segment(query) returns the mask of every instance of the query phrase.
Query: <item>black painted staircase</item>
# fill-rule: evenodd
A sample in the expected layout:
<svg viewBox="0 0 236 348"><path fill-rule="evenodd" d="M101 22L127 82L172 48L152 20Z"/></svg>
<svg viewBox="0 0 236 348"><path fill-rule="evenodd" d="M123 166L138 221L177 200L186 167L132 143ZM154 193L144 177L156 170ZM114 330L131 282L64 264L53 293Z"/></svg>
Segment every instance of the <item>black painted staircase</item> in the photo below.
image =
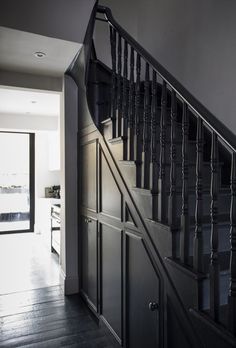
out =
<svg viewBox="0 0 236 348"><path fill-rule="evenodd" d="M108 8L98 7L97 20L106 21L110 31L111 63L110 68L96 58L95 50L92 51L88 87L88 97L95 123L102 134L122 175L147 228L165 264L185 307L199 331L207 342L222 342L222 347L235 347L236 325L236 144L236 137L228 130L193 97L159 64L115 22Z"/></svg>

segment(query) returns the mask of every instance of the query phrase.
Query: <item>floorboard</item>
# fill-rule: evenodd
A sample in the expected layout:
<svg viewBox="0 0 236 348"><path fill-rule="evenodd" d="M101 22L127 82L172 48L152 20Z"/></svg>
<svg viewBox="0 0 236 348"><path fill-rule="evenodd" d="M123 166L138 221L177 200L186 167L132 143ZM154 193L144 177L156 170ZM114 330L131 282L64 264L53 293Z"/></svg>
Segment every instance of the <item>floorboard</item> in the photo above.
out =
<svg viewBox="0 0 236 348"><path fill-rule="evenodd" d="M0 332L0 347L29 347L27 348L36 347L42 348L51 347L107 348L115 348L119 346L116 342L114 338L104 326L99 326L97 322L81 300L78 295L64 297L59 285L42 289L38 289L0 296L0 321L1 325Z"/></svg>

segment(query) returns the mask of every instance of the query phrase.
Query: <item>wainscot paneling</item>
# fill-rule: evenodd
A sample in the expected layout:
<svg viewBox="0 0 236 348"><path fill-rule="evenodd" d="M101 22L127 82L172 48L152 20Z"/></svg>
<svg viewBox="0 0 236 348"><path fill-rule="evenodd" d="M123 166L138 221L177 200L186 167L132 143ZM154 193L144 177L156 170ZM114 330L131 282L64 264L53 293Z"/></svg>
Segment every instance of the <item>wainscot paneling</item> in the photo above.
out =
<svg viewBox="0 0 236 348"><path fill-rule="evenodd" d="M89 217L81 216L81 239L82 243L81 247L83 267L82 278L82 288L83 294L86 298L93 310L97 311L98 305L98 274L97 269L98 247L98 226L97 228L98 223L96 220Z"/></svg>
<svg viewBox="0 0 236 348"><path fill-rule="evenodd" d="M121 341L122 337L122 231L109 225L100 224L100 237L101 273L101 313L103 317L112 329L117 337L118 341Z"/></svg>
<svg viewBox="0 0 236 348"><path fill-rule="evenodd" d="M81 148L81 162L80 160L81 165L79 165L78 170L81 171L82 184L81 187L81 200L82 206L87 208L93 211L97 211L97 139L92 141L84 144Z"/></svg>
<svg viewBox="0 0 236 348"><path fill-rule="evenodd" d="M117 184L113 176L106 159L104 155L101 150L100 155L100 209L103 214L109 215L120 220L122 219L122 197L121 193L118 188Z"/></svg>

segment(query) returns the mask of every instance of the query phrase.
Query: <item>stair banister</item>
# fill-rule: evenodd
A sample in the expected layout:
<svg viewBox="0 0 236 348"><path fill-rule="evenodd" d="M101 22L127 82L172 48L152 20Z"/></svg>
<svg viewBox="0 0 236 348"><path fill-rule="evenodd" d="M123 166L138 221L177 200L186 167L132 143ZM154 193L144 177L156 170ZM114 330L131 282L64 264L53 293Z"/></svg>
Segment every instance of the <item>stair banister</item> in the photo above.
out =
<svg viewBox="0 0 236 348"><path fill-rule="evenodd" d="M230 267L230 281L228 298L229 310L229 329L236 335L236 227L236 136L191 94L160 64L123 29L114 19L109 8L98 5L97 13L103 14L110 27L112 66L111 117L113 125L112 138L122 136L128 140L124 144L124 153L123 160L135 161L136 167L136 187L151 190L153 204L152 209L152 218L161 223L168 224L172 232L179 229L179 217L181 222L179 256L177 250L172 247L172 257L180 262L183 267L191 267L196 274L202 276L204 272L209 274L210 315L215 322L219 322L220 310L220 267L218 233L218 211L220 166L219 159L219 148L222 143L226 150L232 154L230 232L231 236ZM204 259L203 236L203 204L203 196L206 192L203 187L203 179L207 165L204 161L204 141L205 133L210 133L211 139L211 180L210 203L207 203L210 213L211 223L210 260L205 270ZM180 192L177 182L178 173L177 152L177 119L180 109L182 113L182 134L181 138L182 154L181 158L182 180L182 211L177 217L177 191ZM197 126L196 142L194 164L189 157L190 114ZM195 220L193 240L193 256L190 255L191 244L190 237L191 222L189 199L190 193L195 200ZM190 168L195 168L195 188L190 187ZM141 83L141 65L145 68L145 82ZM201 290L196 306L201 310ZM177 245L173 232L172 245ZM166 154L169 144L171 153ZM171 175L166 174L169 166ZM118 47L116 38L118 34ZM171 108L171 116L168 114ZM118 66L116 60L118 56Z"/></svg>
<svg viewBox="0 0 236 348"><path fill-rule="evenodd" d="M183 106L182 127L182 209L181 220L180 243L180 258L182 262L187 265L188 264L189 250L189 225L190 227L189 220L189 192L188 188L189 176L188 161L189 163L188 154L188 147L189 125L189 113L188 106L185 102Z"/></svg>
<svg viewBox="0 0 236 348"><path fill-rule="evenodd" d="M236 154L233 152L231 162L231 196L230 223L230 235L231 241L230 264L230 279L229 296L228 300L229 306L229 328L236 337Z"/></svg>
<svg viewBox="0 0 236 348"><path fill-rule="evenodd" d="M216 133L233 151L236 151L236 136L219 120L205 107L179 82L154 58L134 39L117 23L112 14L110 8L103 6L97 6L97 12L103 14L110 25L115 28L118 33L125 39L130 46L134 48L137 53L156 70L158 74L163 80L167 82L168 86L176 91L177 95L190 107L192 111L202 118L207 125Z"/></svg>

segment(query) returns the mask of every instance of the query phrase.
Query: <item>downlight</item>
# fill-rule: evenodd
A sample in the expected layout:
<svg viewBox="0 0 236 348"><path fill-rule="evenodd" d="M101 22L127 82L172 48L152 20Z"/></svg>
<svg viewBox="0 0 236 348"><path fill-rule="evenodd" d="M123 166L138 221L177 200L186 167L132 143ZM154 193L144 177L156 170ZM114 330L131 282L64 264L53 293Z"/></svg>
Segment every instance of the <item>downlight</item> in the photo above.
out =
<svg viewBox="0 0 236 348"><path fill-rule="evenodd" d="M41 59L46 57L46 53L39 51L37 52L35 52L34 55L35 57Z"/></svg>

